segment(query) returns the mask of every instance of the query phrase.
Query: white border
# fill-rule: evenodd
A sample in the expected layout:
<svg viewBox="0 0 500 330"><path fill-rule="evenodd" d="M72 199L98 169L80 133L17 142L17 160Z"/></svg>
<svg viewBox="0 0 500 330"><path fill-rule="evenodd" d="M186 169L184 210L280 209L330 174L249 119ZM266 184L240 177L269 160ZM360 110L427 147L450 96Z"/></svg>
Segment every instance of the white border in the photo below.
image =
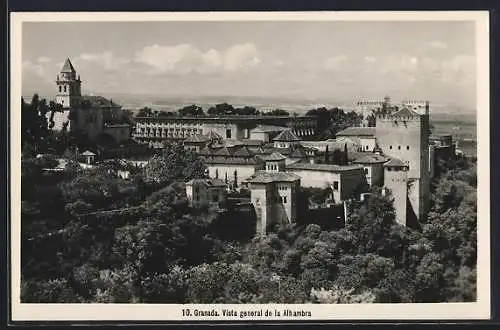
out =
<svg viewBox="0 0 500 330"><path fill-rule="evenodd" d="M322 320L421 320L488 319L490 316L490 218L489 103L489 15L487 11L434 12L240 12L146 13L105 12L79 13L62 12L26 13L17 12L11 13L11 33L10 37L11 57L11 99L10 118L11 140L11 248L11 304L13 321L87 321L91 320L114 321L240 321L301 320L305 321ZM477 303L406 304L308 305L179 305L131 304L20 304L20 297L20 134L20 110L22 66L22 22L104 21L108 22L133 21L328 21L474 21L476 25L477 77L477 118L478 192L478 218ZM248 310L268 310L299 309L311 311L312 318L272 317L241 318L239 317L182 317L181 308L206 310L226 308L239 311Z"/></svg>

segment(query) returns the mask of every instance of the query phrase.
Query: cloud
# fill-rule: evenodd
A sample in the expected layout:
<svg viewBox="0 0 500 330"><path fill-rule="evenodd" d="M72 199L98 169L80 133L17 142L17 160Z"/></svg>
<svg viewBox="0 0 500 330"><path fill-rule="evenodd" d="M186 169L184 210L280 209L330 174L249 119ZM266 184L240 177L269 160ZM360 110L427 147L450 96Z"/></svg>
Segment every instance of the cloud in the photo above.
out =
<svg viewBox="0 0 500 330"><path fill-rule="evenodd" d="M37 62L40 63L47 63L51 62L51 59L47 57L43 56L42 56L38 58L37 57Z"/></svg>
<svg viewBox="0 0 500 330"><path fill-rule="evenodd" d="M257 47L251 43L233 45L224 50L210 49L205 52L190 44L182 44L174 46L161 46L156 44L145 47L135 53L135 62L149 65L153 68L161 72L186 73L195 72L202 73L227 71L225 72L237 71L258 66L261 62L260 54Z"/></svg>
<svg viewBox="0 0 500 330"><path fill-rule="evenodd" d="M377 61L377 59L375 57L371 56L365 56L364 59L365 62L369 63L373 63Z"/></svg>
<svg viewBox="0 0 500 330"><path fill-rule="evenodd" d="M38 60L36 64L30 61L23 61L22 64L22 69L23 73L28 74L33 74L40 77L46 77L48 73L47 70L46 66L42 63L41 65Z"/></svg>
<svg viewBox="0 0 500 330"><path fill-rule="evenodd" d="M344 55L340 55L336 56L333 56L326 59L325 59L324 63L324 67L328 70L337 70L341 69L347 60L347 57Z"/></svg>
<svg viewBox="0 0 500 330"><path fill-rule="evenodd" d="M114 55L112 51L105 51L100 53L83 53L74 59L73 61L75 65L80 65L84 66L88 64L101 66L105 69L110 70L119 70L123 68L127 64L131 61L123 57L119 57Z"/></svg>
<svg viewBox="0 0 500 330"><path fill-rule="evenodd" d="M428 45L429 47L437 49L447 49L448 47L446 43L439 41L436 40L436 41L429 42Z"/></svg>
<svg viewBox="0 0 500 330"><path fill-rule="evenodd" d="M235 71L241 69L245 67L253 67L258 65L261 61L259 57L259 52L256 46L250 43L234 45L228 48L225 53L224 60L224 66L226 70L231 71Z"/></svg>

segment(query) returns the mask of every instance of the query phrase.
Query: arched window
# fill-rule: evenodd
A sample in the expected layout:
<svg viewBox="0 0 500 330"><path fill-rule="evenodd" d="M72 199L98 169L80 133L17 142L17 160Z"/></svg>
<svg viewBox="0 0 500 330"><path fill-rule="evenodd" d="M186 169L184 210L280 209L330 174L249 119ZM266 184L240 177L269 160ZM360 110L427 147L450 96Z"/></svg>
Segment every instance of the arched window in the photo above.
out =
<svg viewBox="0 0 500 330"><path fill-rule="evenodd" d="M390 144L389 149L392 149L392 145L391 146Z"/></svg>
<svg viewBox="0 0 500 330"><path fill-rule="evenodd" d="M59 85L59 92L62 92L62 87L63 86Z"/></svg>
<svg viewBox="0 0 500 330"><path fill-rule="evenodd" d="M401 150L401 146L398 146L398 150Z"/></svg>
<svg viewBox="0 0 500 330"><path fill-rule="evenodd" d="M67 92L67 87L68 86L64 85L64 92Z"/></svg>
<svg viewBox="0 0 500 330"><path fill-rule="evenodd" d="M408 144L407 149L408 151L410 148Z"/></svg>

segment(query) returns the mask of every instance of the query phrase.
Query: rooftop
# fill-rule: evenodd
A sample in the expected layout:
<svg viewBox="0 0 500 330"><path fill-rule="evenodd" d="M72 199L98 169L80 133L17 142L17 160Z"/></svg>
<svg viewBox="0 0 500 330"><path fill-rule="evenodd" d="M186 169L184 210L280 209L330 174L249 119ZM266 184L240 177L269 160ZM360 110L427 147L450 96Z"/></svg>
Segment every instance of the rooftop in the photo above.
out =
<svg viewBox="0 0 500 330"><path fill-rule="evenodd" d="M352 162L362 164L369 164L384 163L389 159L381 155L370 153L365 154L367 155L362 156Z"/></svg>
<svg viewBox="0 0 500 330"><path fill-rule="evenodd" d="M202 179L193 179L187 182L186 181L186 185L192 185L196 183L199 184L203 184L209 187L211 186L214 187L226 187L227 185L225 182L219 179L204 178Z"/></svg>
<svg viewBox="0 0 500 330"><path fill-rule="evenodd" d="M202 157L205 163L210 164L222 164L243 165L256 165L262 163L262 161L255 156L247 158L239 157L232 157L216 156L214 157Z"/></svg>
<svg viewBox="0 0 500 330"><path fill-rule="evenodd" d="M273 153L269 155L260 155L259 157L265 161L279 161L284 160L288 157L286 157L280 153L276 152Z"/></svg>
<svg viewBox="0 0 500 330"><path fill-rule="evenodd" d="M344 165L322 164L299 163L298 163L294 163L286 166L286 169L295 170L312 170L316 171L335 172L343 172L362 169L362 166L357 164L355 165Z"/></svg>
<svg viewBox="0 0 500 330"><path fill-rule="evenodd" d="M205 143L211 140L207 136L201 135L195 135L189 137L184 140L185 143Z"/></svg>
<svg viewBox="0 0 500 330"><path fill-rule="evenodd" d="M345 129L344 130L337 133L336 136L375 136L375 127L349 127Z"/></svg>
<svg viewBox="0 0 500 330"><path fill-rule="evenodd" d="M65 73L72 73L76 72L69 58L67 58L63 65L63 66L60 72Z"/></svg>
<svg viewBox="0 0 500 330"><path fill-rule="evenodd" d="M227 146L261 146L265 143L264 142L260 140L250 139L242 139L240 140L225 140L223 143Z"/></svg>
<svg viewBox="0 0 500 330"><path fill-rule="evenodd" d="M404 108L391 115L394 117L413 117L420 116L422 115L418 113L411 109L407 108Z"/></svg>
<svg viewBox="0 0 500 330"><path fill-rule="evenodd" d="M300 141L300 139L289 129L285 129L287 130L282 131L279 135L274 138L273 141L277 141L290 142Z"/></svg>
<svg viewBox="0 0 500 330"><path fill-rule="evenodd" d="M141 121L167 122L180 121L204 121L227 122L243 122L254 121L273 124L275 120L283 120L286 122L292 121L309 120L316 120L316 116L301 116L293 117L289 116L253 115L234 115L230 116L185 116L165 117L143 116L139 116L135 117L136 120Z"/></svg>
<svg viewBox="0 0 500 330"><path fill-rule="evenodd" d="M223 140L223 137L219 134L213 130L211 130L205 135L211 140Z"/></svg>
<svg viewBox="0 0 500 330"><path fill-rule="evenodd" d="M300 176L292 173L282 172L275 172L257 171L253 176L249 178L246 182L253 183L262 183L267 184L265 183L280 182L294 182L300 180Z"/></svg>
<svg viewBox="0 0 500 330"><path fill-rule="evenodd" d="M251 130L251 132L279 132L283 131L287 129L287 127L271 125L258 125L257 127Z"/></svg>
<svg viewBox="0 0 500 330"><path fill-rule="evenodd" d="M388 162L384 163L384 167L408 167L408 165L399 159L395 158L391 158Z"/></svg>
<svg viewBox="0 0 500 330"><path fill-rule="evenodd" d="M87 156L95 156L96 154L88 150L84 152L80 155Z"/></svg>

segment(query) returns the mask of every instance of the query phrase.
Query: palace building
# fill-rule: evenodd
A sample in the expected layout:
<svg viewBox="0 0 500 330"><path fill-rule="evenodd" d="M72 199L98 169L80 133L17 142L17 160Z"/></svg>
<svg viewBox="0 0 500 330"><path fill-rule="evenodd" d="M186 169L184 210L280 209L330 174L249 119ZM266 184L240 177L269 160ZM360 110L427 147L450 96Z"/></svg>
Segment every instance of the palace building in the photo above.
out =
<svg viewBox="0 0 500 330"><path fill-rule="evenodd" d="M282 116L252 116L234 115L236 116L218 117L156 117L152 116L140 117L135 118L136 126L132 136L137 142L146 144L153 148L162 148L164 144L170 141L182 140L197 135L205 135L212 131L226 140L234 140L257 139L267 140L271 139L278 133L284 129L288 128L297 136L303 139L315 137L317 124L316 118L311 116L300 116L296 117ZM271 130L269 126L275 126ZM280 125L280 129L275 127Z"/></svg>

